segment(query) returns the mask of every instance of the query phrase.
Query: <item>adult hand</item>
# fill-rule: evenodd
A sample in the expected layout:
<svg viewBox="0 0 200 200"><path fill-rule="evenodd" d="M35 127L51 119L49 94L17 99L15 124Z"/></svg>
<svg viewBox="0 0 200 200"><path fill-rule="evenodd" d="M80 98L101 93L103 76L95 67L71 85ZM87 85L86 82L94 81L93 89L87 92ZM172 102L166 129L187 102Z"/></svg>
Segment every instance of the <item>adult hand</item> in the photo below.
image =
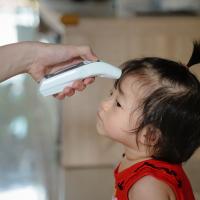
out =
<svg viewBox="0 0 200 200"><path fill-rule="evenodd" d="M47 74L62 69L64 66L73 64L79 62L83 60L97 60L97 58L92 51L88 46L75 46L52 44L48 44L37 42L17 42L19 43L7 44L9 45L0 46L0 82L19 74L24 73L29 73L32 77L34 79L39 83L43 77ZM87 79L75 82L70 88L66 88L60 93L54 96L59 99L63 99L66 96L70 96L74 94L75 90L81 91L89 84L93 82L95 78L87 78Z"/></svg>
<svg viewBox="0 0 200 200"><path fill-rule="evenodd" d="M59 45L51 44L39 43L40 42L31 44L35 47L33 51L34 58L31 64L27 66L27 71L32 77L32 78L38 82L47 74L52 73L59 70L68 65L74 64L82 61L83 60L97 60L96 56L88 46L79 46ZM63 91L58 94L54 95L56 98L61 100L65 98L65 96L72 96L75 92L76 91L80 91L84 90L87 85L92 83L93 82L95 78L88 78L79 81L75 81L73 85L70 87L66 87Z"/></svg>

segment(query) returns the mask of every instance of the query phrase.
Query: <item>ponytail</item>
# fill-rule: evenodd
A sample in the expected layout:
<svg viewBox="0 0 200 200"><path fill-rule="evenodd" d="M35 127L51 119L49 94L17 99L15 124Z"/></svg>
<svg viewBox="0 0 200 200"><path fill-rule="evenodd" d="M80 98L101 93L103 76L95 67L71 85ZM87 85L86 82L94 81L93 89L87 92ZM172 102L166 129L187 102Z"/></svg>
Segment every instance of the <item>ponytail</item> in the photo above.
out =
<svg viewBox="0 0 200 200"><path fill-rule="evenodd" d="M200 41L194 41L193 44L193 51L190 59L187 65L188 69L189 68L194 65L200 63Z"/></svg>

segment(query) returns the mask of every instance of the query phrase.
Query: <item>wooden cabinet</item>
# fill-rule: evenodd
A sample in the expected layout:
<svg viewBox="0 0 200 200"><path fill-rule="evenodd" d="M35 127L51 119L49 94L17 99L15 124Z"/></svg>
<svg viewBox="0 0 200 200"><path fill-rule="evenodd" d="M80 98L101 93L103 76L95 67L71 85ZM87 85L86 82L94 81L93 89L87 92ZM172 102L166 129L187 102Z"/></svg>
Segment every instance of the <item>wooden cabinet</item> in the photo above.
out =
<svg viewBox="0 0 200 200"><path fill-rule="evenodd" d="M63 43L67 44L90 45L99 58L117 66L129 59L147 56L155 56L168 58L187 63L192 51L192 41L195 39L200 39L200 17L143 17L138 18L122 19L81 19L79 25L75 26L67 27L63 39ZM62 163L64 167L97 166L112 166L121 155L122 151L121 146L114 143L108 139L98 135L95 127L96 113L99 103L109 92L113 84L113 80L99 79L97 78L96 82L90 86L83 92L65 100L62 104ZM200 160L197 152L195 159L195 167L198 162L200 167ZM187 171L192 171L192 166L197 173L197 169L190 163ZM200 182L199 179L195 183Z"/></svg>

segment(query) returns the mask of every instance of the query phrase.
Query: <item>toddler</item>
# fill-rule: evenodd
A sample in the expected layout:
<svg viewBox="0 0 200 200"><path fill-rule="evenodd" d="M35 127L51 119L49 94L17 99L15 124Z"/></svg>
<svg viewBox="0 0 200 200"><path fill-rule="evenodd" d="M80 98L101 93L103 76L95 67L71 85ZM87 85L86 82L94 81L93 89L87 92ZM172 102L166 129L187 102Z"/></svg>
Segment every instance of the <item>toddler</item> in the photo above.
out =
<svg viewBox="0 0 200 200"><path fill-rule="evenodd" d="M188 70L191 66L200 62L200 43L195 41L192 55L187 65L165 59L154 57L148 57L141 59L130 60L122 65L122 75L115 83L109 97L101 103L97 115L97 129L100 134L104 135L117 142L121 143L124 147L124 153L122 158L114 173L115 177L115 191L113 199L118 200L195 200L190 183L182 167L182 163L188 160L199 146L200 142L200 83L194 75Z"/></svg>

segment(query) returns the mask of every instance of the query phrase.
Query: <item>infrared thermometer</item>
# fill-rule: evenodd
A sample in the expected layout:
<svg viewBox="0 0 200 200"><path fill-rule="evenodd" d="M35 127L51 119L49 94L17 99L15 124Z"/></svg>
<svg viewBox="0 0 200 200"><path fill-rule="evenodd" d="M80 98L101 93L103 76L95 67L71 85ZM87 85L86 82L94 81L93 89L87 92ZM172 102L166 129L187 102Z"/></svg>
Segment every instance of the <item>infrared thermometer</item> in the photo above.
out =
<svg viewBox="0 0 200 200"><path fill-rule="evenodd" d="M81 80L90 77L103 77L113 79L117 79L121 76L122 70L112 65L102 61L84 61L82 62L74 65L68 66L65 68L54 73L49 74L44 76L44 77L40 83L39 89L40 93L44 96L47 96L59 93L59 92L63 91L64 88L68 86L69 87L77 80Z"/></svg>

